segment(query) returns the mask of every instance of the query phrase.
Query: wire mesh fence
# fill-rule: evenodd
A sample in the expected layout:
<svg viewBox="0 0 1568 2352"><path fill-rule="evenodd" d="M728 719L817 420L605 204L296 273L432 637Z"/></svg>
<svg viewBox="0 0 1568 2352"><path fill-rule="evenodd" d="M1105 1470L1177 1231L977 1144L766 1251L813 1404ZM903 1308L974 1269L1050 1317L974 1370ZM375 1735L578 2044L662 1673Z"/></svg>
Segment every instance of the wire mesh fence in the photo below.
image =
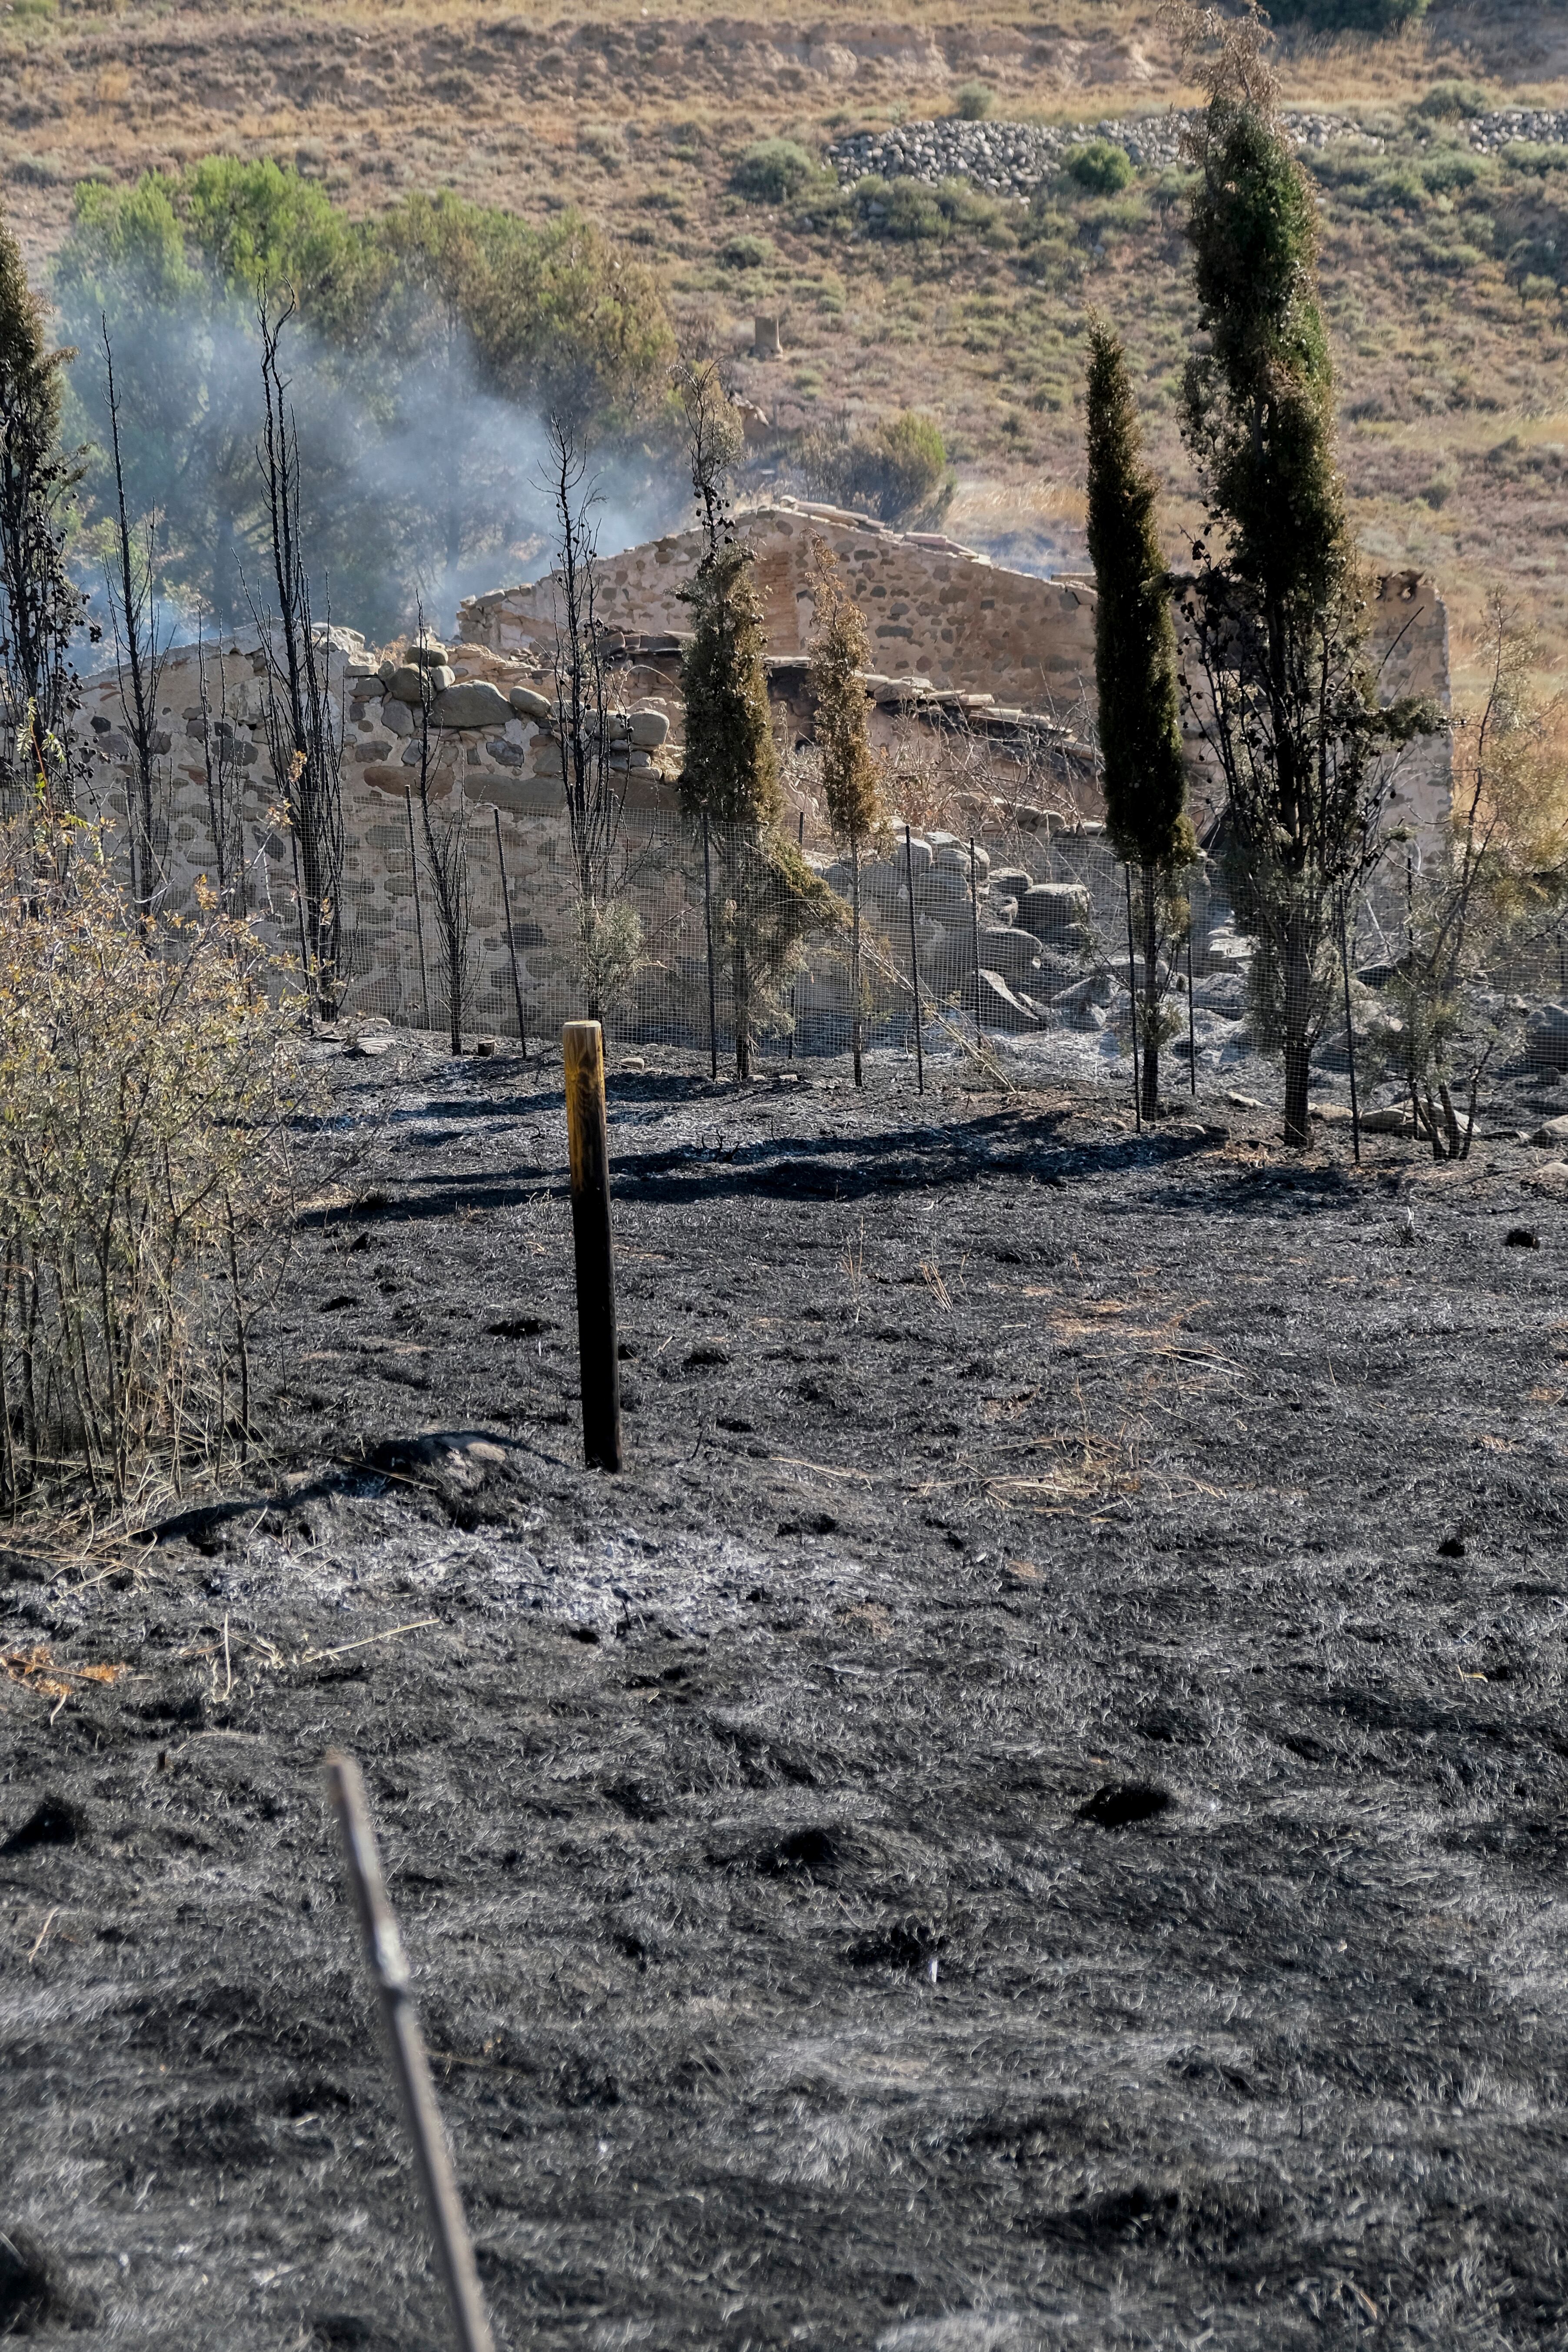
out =
<svg viewBox="0 0 1568 2352"><path fill-rule="evenodd" d="M865 1056L921 1076L925 1062L984 1053L1040 1072L1133 1089L1133 990L1143 991L1142 948L1130 916L1138 884L1093 824L987 839L897 828L856 860L805 843L783 858L751 830L697 824L666 811L626 815L608 895L628 918L631 947L600 990L600 1013L615 1046L676 1046L732 1067L742 1035L754 1066L847 1056L858 1032ZM537 1044L586 1007L581 892L565 818L504 826L494 815L469 822L465 868L468 907L459 1026ZM1267 1098L1278 1082L1274 1063L1257 1049L1247 984L1254 947L1237 925L1220 874L1205 865L1185 878L1191 924L1163 943L1164 1087L1170 1093L1234 1076ZM436 878L410 830L407 898L395 923L347 933L351 1008L427 1029L447 1022L449 986L437 942ZM1466 980L1487 1011L1507 1013L1513 1031L1493 1073L1527 1076L1568 1066L1568 924L1555 908L1514 929L1494 968ZM1359 1003L1384 985L1409 951L1410 897L1404 870L1381 873L1347 908L1346 941ZM1364 1087L1399 1082L1397 1038L1356 1013ZM1331 1093L1347 1074L1351 1048L1338 1019L1329 1021L1316 1056L1317 1084Z"/></svg>
<svg viewBox="0 0 1568 2352"><path fill-rule="evenodd" d="M885 1081L921 1084L927 1066L981 1055L1023 1075L1086 1079L1134 1097L1133 992L1143 992L1142 930L1130 918L1140 886L1091 821L967 834L896 826L854 861L799 829L770 843L749 829L705 826L668 809L626 810L600 896L616 921L584 939L584 899L567 818L475 806L426 827L411 795L356 814L342 892L342 1009L419 1031L449 1030L455 984L459 1032L537 1046L596 1002L612 1046L679 1048L721 1071L744 1057L755 1067L848 1057L855 1041ZM1219 866L1205 861L1182 878L1191 917L1161 938L1162 1091L1171 1097L1218 1082L1277 1100L1279 1065L1259 1047L1247 980L1256 947L1237 919ZM1485 1082L1536 1084L1568 1071L1568 913L1546 902L1498 935L1489 962L1465 971L1463 1016L1492 1039ZM1409 1088L1394 1008L1423 886L1438 868L1394 852L1344 909L1356 1059L1366 1102ZM286 827L258 801L241 904L281 960L298 961L303 942ZM189 903L191 878L211 867L194 798L172 806L159 841L159 871L186 877L173 903ZM1338 1011L1326 1023L1312 1064L1319 1094L1346 1093L1352 1047ZM106 805L110 850L131 887L122 813ZM9 792L0 815L25 815L28 796ZM458 901L453 924L443 924L442 892Z"/></svg>

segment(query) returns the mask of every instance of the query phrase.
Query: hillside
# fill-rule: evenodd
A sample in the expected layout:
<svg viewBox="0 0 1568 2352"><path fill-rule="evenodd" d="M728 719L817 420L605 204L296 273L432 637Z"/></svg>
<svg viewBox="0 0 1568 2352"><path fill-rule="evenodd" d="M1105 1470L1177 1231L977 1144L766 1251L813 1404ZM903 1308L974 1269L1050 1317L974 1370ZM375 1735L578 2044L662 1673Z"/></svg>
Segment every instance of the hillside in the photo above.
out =
<svg viewBox="0 0 1568 2352"><path fill-rule="evenodd" d="M8 204L35 269L45 267L69 224L72 184L88 173L122 181L220 150L295 162L356 212L373 212L408 188L446 186L539 220L574 202L656 268L684 331L742 354L757 310L783 314L784 356L738 362L747 394L792 427L917 404L940 418L958 470L949 529L1026 562L1081 562L1079 340L1086 307L1100 305L1128 331L1142 374L1154 445L1176 488L1184 481L1173 396L1191 324L1176 170L1143 168L1125 189L1090 190L1058 173L1030 202L981 195L889 222L824 178L785 202L750 201L731 184L736 163L756 139L782 135L816 155L861 131L950 114L963 83L985 84L997 121L1076 122L1157 111L1192 97L1152 9L1136 5L935 8L907 0L896 23L724 16L700 6L501 13L489 7L126 8L108 17L19 0L5 20L0 147ZM1568 393L1563 286L1568 275L1568 145L1529 142L1478 152L1468 108L1557 108L1568 98L1568 10L1476 2L1385 41L1280 38L1287 102L1334 116L1331 138L1310 151L1325 203L1325 286L1343 387L1345 462L1367 551L1381 564L1430 569L1448 593L1460 641L1495 581L1542 625L1553 656L1568 639L1562 542L1568 521Z"/></svg>

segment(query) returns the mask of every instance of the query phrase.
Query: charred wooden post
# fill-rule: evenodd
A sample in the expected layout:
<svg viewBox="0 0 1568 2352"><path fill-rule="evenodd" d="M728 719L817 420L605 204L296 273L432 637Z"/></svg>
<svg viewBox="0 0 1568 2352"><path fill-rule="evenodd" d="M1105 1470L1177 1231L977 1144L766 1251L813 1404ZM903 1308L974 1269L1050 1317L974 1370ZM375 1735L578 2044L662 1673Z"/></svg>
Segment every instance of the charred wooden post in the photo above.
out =
<svg viewBox="0 0 1568 2352"><path fill-rule="evenodd" d="M618 1473L623 1466L617 1337L611 1229L603 1033L597 1021L569 1022L563 1030L564 1088L569 1139L584 1455L588 1466Z"/></svg>

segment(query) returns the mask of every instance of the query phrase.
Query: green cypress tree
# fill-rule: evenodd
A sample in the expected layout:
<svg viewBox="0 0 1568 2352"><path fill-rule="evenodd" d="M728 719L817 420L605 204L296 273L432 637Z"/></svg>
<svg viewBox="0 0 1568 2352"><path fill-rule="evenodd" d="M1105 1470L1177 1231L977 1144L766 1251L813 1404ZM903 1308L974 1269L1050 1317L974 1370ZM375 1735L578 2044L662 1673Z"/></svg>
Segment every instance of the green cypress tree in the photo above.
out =
<svg viewBox="0 0 1568 2352"><path fill-rule="evenodd" d="M704 556L695 577L679 593L693 615L693 634L681 660L686 717L686 753L680 792L689 813L718 825L764 826L777 820L782 800L766 685L764 614L754 579L752 551L742 541L724 537Z"/></svg>
<svg viewBox="0 0 1568 2352"><path fill-rule="evenodd" d="M1142 460L1140 432L1122 345L1103 320L1090 320L1088 394L1088 540L1097 582L1096 672L1108 835L1119 856L1139 869L1144 972L1142 1018L1143 1114L1157 1118L1163 999L1159 966L1163 911L1183 918L1173 887L1175 876L1194 856L1195 844L1185 807L1186 783L1181 740L1175 640L1168 575L1156 523L1157 484Z"/></svg>
<svg viewBox="0 0 1568 2352"><path fill-rule="evenodd" d="M859 866L861 848L883 824L879 773L869 743L864 675L870 667L870 647L864 617L845 584L842 572L826 542L818 538L811 550L815 625L809 677L816 700L815 731L828 821L837 842L848 851L851 866L851 950L852 1058L855 1085L863 1086Z"/></svg>
<svg viewBox="0 0 1568 2352"><path fill-rule="evenodd" d="M42 301L28 284L18 245L7 224L0 217L0 677L6 756L34 783L66 791L64 727L74 688L68 646L81 615L82 599L68 577L65 558L65 509L77 475L58 449L62 367L71 354L47 348Z"/></svg>
<svg viewBox="0 0 1568 2352"><path fill-rule="evenodd" d="M686 711L686 751L680 794L689 815L708 822L719 859L723 894L719 923L728 956L733 996L737 1076L751 1079L755 1029L769 995L805 932L832 926L841 910L828 887L778 831L784 805L767 694L763 607L755 585L751 548L721 534L679 594L693 613L694 629L681 664Z"/></svg>
<svg viewBox="0 0 1568 2352"><path fill-rule="evenodd" d="M1194 556L1200 571L1183 614L1203 690L1191 693L1192 713L1227 791L1226 856L1238 916L1254 935L1253 1008L1261 1038L1283 1054L1287 1140L1305 1144L1310 1055L1333 1007L1333 928L1336 896L1375 861L1388 752L1433 722L1423 705L1379 709L1363 656L1362 600L1335 459L1332 367L1317 290L1317 216L1311 187L1279 129L1268 80L1227 70L1223 55L1197 143L1199 172L1188 223L1205 350L1187 363L1183 429L1205 486L1210 520Z"/></svg>

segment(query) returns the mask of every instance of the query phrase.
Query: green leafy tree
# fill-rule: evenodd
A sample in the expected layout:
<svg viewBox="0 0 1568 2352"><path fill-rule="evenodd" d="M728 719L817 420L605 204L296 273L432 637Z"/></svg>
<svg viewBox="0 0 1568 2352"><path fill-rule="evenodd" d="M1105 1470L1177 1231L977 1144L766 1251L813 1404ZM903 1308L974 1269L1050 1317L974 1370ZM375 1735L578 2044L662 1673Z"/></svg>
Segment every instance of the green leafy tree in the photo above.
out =
<svg viewBox="0 0 1568 2352"><path fill-rule="evenodd" d="M68 648L81 614L81 599L69 579L65 558L68 509L76 472L60 451L61 369L70 353L49 348L41 301L28 282L19 248L7 225L0 217L0 722L6 766L43 792L58 796L69 791L65 771L64 724L75 689Z"/></svg>
<svg viewBox="0 0 1568 2352"><path fill-rule="evenodd" d="M1408 701L1381 709L1364 656L1363 597L1335 462L1332 371L1317 286L1318 237L1314 194L1280 127L1256 16L1228 33L1207 76L1210 99L1194 143L1198 171L1188 220L1204 348L1187 362L1183 429L1205 488L1210 520L1194 551L1197 574L1183 609L1187 633L1189 710L1226 788L1226 861L1238 916L1254 935L1253 1010L1260 1039L1283 1055L1286 1139L1307 1142L1310 1055L1333 1008L1335 917L1340 894L1374 864L1382 849L1379 818L1397 748L1436 720L1426 706Z"/></svg>
<svg viewBox="0 0 1568 2352"><path fill-rule="evenodd" d="M342 606L384 635L406 622L420 575L440 566L452 593L539 528L540 415L563 417L585 442L630 437L661 399L674 341L656 281L570 210L541 227L449 194L408 196L372 221L353 220L317 184L274 163L214 156L178 174L148 173L128 189L84 184L56 270L55 293L69 331L83 342L109 322L124 412L127 494L135 513L162 513L163 587L236 619L246 610L246 582L265 566L268 527L254 457L261 428L255 310L259 297L291 301L302 333L293 353L289 398L300 419L301 514ZM94 385L82 384L79 425L93 451L89 482L100 513L113 512L107 415Z"/></svg>
<svg viewBox="0 0 1568 2352"><path fill-rule="evenodd" d="M1157 528L1155 479L1142 459L1139 426L1122 346L1103 320L1090 320L1088 392L1088 540L1097 582L1096 661L1100 748L1109 837L1119 856L1140 870L1144 1000L1137 1024L1143 1052L1142 1076L1143 1116L1158 1117L1159 1055L1164 1006L1161 975L1162 915L1167 934L1185 911L1174 884L1196 852L1186 801L1171 585Z"/></svg>
<svg viewBox="0 0 1568 2352"><path fill-rule="evenodd" d="M826 541L813 541L811 572L815 615L810 680L816 701L815 730L827 816L836 839L848 853L851 868L851 961L852 1053L855 1085L863 1086L863 1035L861 961L860 856L863 846L884 824L879 771L870 750L864 676L872 664L866 623Z"/></svg>

